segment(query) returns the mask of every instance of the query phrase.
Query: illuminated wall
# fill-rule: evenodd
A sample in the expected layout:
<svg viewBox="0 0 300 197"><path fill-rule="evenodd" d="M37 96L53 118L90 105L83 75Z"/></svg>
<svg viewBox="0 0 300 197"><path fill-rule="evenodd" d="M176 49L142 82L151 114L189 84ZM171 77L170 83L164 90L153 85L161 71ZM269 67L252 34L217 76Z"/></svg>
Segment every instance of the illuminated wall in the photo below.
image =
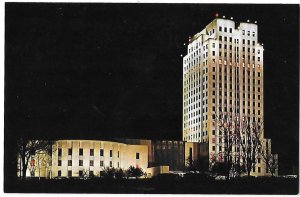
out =
<svg viewBox="0 0 300 197"><path fill-rule="evenodd" d="M101 171L103 171L105 167L111 167L118 168L127 169L131 166L142 168L144 171L148 166L148 147L143 145L130 145L122 143L107 141L81 140L61 140L56 142L53 146L52 161L52 177L56 177L59 176L63 177L94 176L92 175L99 176Z"/></svg>
<svg viewBox="0 0 300 197"><path fill-rule="evenodd" d="M232 117L238 117L241 121L243 117L249 118L249 122L254 121L263 124L264 112L264 82L263 78L264 74L264 66L263 55L264 49L263 44L258 42L258 27L256 22L240 22L237 27L235 21L231 18L216 18L201 31L190 38L187 47L187 53L183 59L183 141L192 142L207 142L209 145L209 155L213 157L217 157L225 151L224 144L224 140L220 134L219 128L214 124L221 113L230 113ZM266 170L263 163L259 163L252 171L252 175L256 176L261 175L265 175ZM264 133L261 134L262 142L264 137Z"/></svg>

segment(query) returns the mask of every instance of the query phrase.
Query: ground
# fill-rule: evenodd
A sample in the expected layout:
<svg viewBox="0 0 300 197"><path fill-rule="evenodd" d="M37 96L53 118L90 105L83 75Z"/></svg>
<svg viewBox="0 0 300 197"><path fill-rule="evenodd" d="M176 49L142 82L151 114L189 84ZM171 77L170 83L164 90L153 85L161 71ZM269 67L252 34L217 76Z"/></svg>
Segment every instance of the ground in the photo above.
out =
<svg viewBox="0 0 300 197"><path fill-rule="evenodd" d="M268 178L246 178L227 181L223 180L218 181L196 177L188 177L190 178L172 179L163 178L157 179L158 178L148 179L125 179L121 180L107 179L81 180L71 180L67 179L59 180L36 180L16 181L15 183L5 187L5 192L22 193L151 193L156 194L160 193L165 194L239 194L298 194L298 179Z"/></svg>

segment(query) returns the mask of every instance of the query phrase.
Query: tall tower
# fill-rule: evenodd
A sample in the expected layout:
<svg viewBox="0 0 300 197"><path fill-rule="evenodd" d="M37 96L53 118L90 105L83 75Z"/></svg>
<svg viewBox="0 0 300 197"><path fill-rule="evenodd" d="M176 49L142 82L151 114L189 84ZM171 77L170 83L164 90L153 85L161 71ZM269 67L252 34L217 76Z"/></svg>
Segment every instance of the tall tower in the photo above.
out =
<svg viewBox="0 0 300 197"><path fill-rule="evenodd" d="M263 94L264 90L263 79L263 44L258 43L258 34L256 22L252 23L248 21L239 23L237 27L233 20L224 18L216 18L201 31L193 36L189 38L187 53L183 59L183 141L194 142L207 142L209 145L209 153L214 153L221 151L221 147L217 147L219 138L216 136L219 132L217 126L215 126L216 118L221 113L225 112L241 119L245 117L254 121L259 122L263 120L264 111L264 99Z"/></svg>

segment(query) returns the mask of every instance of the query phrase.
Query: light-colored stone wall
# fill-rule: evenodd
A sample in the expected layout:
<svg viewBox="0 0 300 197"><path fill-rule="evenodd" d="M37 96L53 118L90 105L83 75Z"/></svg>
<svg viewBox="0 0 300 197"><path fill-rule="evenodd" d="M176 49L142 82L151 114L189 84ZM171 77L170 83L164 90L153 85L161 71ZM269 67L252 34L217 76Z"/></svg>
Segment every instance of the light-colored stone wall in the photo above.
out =
<svg viewBox="0 0 300 197"><path fill-rule="evenodd" d="M148 147L145 145L130 145L122 143L107 141L81 140L58 140L53 146L54 150L52 154L52 176L57 178L59 170L62 177L68 177L68 171L72 171L72 177L79 177L79 171L81 171L88 174L92 171L95 176L98 176L103 169L107 167L121 168L126 170L131 166L142 168L144 171L148 166ZM60 148L62 151L62 156L58 156L58 151ZM100 149L103 149L104 155L100 157ZM68 149L72 149L72 155L68 155ZM83 149L83 155L79 155L79 149ZM94 156L90 155L90 149L94 150ZM82 166L78 165L80 160L82 160L83 164ZM72 161L72 165L68 167L68 161ZM61 166L58 166L58 161L61 160ZM139 159L136 158L137 154L139 154ZM112 156L110 155L110 151L112 151ZM103 160L103 166L100 165Z"/></svg>

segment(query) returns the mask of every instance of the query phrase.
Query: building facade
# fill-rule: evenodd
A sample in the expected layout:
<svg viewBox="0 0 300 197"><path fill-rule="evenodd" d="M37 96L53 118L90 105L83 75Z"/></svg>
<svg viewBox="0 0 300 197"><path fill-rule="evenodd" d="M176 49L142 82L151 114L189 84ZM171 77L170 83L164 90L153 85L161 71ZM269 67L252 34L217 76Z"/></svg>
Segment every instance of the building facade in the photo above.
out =
<svg viewBox="0 0 300 197"><path fill-rule="evenodd" d="M93 176L100 176L101 171L103 171L105 167L127 169L131 166L138 167L143 169L147 169L148 165L148 147L141 145L133 145L120 143L109 141L80 140L79 140L59 140L53 145L52 162L52 177L70 177Z"/></svg>
<svg viewBox="0 0 300 197"><path fill-rule="evenodd" d="M210 157L216 158L225 150L225 140L218 124L221 118L221 116L225 114L238 122L242 122L241 120L247 119L248 123L257 123L263 126L264 106L264 98L263 94L264 90L263 80L264 72L263 53L264 49L262 44L258 42L258 27L256 23L246 22L242 22L236 27L235 20L223 18L216 18L210 23L200 32L189 38L189 42L187 48L187 53L183 59L183 141L194 142L207 142L209 145L209 151ZM264 175L267 173L266 168L259 165L252 170L252 175ZM262 144L266 144L263 130L260 135Z"/></svg>
<svg viewBox="0 0 300 197"><path fill-rule="evenodd" d="M184 171L187 165L188 159L192 159L194 161L202 159L203 160L208 158L208 144L206 143L191 142L187 142L176 140L151 140L129 139L123 139L117 138L116 141L122 142L130 144L143 145L148 145L148 167L163 166L169 166L169 171Z"/></svg>
<svg viewBox="0 0 300 197"><path fill-rule="evenodd" d="M118 138L111 141L83 140L63 140L53 141L52 150L47 152L41 152L31 155L30 161L26 173L26 177L50 178L95 177L101 176L101 172L107 168L111 168L127 170L131 166L142 169L146 173L148 177L155 176L161 173L168 173L171 171L184 171L187 159L190 158L194 160L204 157L208 158L208 150L207 143L193 143L189 142L165 140L157 141L138 139L122 139ZM21 177L21 170L19 167L18 176Z"/></svg>

